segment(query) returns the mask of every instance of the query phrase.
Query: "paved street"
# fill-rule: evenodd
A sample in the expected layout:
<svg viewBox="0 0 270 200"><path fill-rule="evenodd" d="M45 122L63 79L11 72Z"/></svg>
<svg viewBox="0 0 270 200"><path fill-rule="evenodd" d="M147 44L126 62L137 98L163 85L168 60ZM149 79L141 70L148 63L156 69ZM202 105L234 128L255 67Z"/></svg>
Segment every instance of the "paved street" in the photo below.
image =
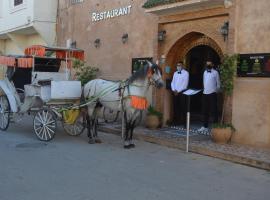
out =
<svg viewBox="0 0 270 200"><path fill-rule="evenodd" d="M32 131L32 123L29 119L26 123L13 124L7 133L0 132L0 200L102 200L110 199L121 200L172 200L176 199L193 200L266 200L270 198L270 172L194 154L187 154L181 151L143 142L137 142L137 148L130 150L122 150L120 138L109 134L100 134L103 144L89 145L85 135L75 138L67 136L60 128L54 140L49 143L39 142Z"/></svg>

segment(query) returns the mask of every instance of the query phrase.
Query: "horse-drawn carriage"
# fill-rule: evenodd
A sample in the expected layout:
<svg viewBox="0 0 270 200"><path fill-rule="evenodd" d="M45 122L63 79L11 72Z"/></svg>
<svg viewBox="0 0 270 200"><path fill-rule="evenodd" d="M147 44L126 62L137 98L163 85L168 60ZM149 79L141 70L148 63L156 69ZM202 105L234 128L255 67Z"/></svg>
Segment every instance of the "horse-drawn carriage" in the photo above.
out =
<svg viewBox="0 0 270 200"><path fill-rule="evenodd" d="M64 128L68 134L73 136L80 135L87 126L88 131L89 143L94 143L97 139L97 118L101 108L113 110L122 113L122 122L124 142L124 148L135 147L132 140L133 130L140 120L142 115L142 111L147 108L148 102L146 97L150 86L152 85L158 88L163 86L161 70L158 65L148 62L138 71L125 80L119 81L111 81L100 79L96 79L88 82L82 90L81 82L72 80L72 59L74 58L83 60L84 54L83 50L60 48L53 48L42 46L33 46L26 49L24 56L4 56L0 57L0 65L5 65L7 69L5 78L0 81L0 87L1 91L0 100L0 130L4 131L8 128L11 120L16 115L22 115L26 113L34 115L33 126L36 136L43 141L50 141L55 135L57 121L61 121ZM84 108L85 112L81 112L80 108Z"/></svg>
<svg viewBox="0 0 270 200"><path fill-rule="evenodd" d="M34 116L33 123L33 128L35 133L39 140L48 141L54 138L57 125L57 121L61 121L65 131L70 135L74 136L79 135L83 132L85 125L83 118L77 109L71 111L76 117L67 119L66 115L69 111L63 109L80 103L82 88L80 81L72 80L72 72L71 67L73 58L84 60L84 51L78 49L58 48L54 48L42 46L33 46L26 49L24 56L0 56L0 65L5 67L5 77L0 82L0 130L4 131L8 129L10 122L15 120L19 116L26 114L31 114Z"/></svg>

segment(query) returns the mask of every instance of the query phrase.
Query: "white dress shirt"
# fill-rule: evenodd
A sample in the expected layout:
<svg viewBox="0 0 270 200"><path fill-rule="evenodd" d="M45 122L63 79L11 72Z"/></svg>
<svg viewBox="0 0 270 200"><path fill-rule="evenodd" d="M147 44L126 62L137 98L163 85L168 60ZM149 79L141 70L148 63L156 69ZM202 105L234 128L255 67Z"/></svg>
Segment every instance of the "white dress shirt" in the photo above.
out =
<svg viewBox="0 0 270 200"><path fill-rule="evenodd" d="M209 94L216 93L220 88L220 80L219 73L214 69L210 69L212 70L205 70L204 74L203 75L203 81L204 89L203 94Z"/></svg>
<svg viewBox="0 0 270 200"><path fill-rule="evenodd" d="M189 80L189 74L185 69L181 69L181 71L176 71L173 76L173 79L171 83L171 87L172 91L182 92L182 91L187 89Z"/></svg>

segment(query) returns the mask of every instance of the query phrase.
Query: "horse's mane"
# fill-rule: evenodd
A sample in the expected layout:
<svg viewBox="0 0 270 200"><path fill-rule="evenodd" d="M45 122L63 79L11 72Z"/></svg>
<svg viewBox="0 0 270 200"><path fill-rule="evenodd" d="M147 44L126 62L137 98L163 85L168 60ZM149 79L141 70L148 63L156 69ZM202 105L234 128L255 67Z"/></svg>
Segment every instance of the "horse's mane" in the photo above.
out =
<svg viewBox="0 0 270 200"><path fill-rule="evenodd" d="M149 67L148 63L147 65L145 65L133 74L128 78L128 84L132 83L137 80L140 79L141 79L145 78L148 72Z"/></svg>

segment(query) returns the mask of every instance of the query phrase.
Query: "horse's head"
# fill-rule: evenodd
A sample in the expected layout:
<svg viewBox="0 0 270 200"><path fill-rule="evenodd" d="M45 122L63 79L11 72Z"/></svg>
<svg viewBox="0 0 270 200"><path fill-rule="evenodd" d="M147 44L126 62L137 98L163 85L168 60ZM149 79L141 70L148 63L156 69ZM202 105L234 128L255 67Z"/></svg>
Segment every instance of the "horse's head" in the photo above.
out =
<svg viewBox="0 0 270 200"><path fill-rule="evenodd" d="M148 61L149 68L148 73L148 78L149 78L151 83L153 83L155 87L160 88L164 86L164 81L162 79L162 71L160 67L156 64L154 64Z"/></svg>

